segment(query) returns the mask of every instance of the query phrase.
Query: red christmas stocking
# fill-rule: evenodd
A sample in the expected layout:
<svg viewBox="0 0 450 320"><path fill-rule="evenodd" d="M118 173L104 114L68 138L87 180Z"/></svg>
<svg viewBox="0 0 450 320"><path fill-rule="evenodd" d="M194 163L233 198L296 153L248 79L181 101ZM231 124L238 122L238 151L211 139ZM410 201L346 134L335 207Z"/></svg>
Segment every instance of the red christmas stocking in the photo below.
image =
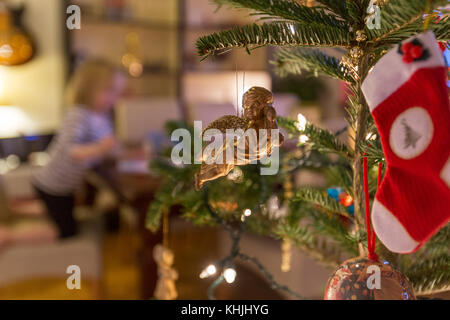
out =
<svg viewBox="0 0 450 320"><path fill-rule="evenodd" d="M442 52L432 32L426 32L405 41L382 57L364 81L362 88L379 132L387 165L386 175L375 197L371 215L374 228L379 238L390 251L401 253L410 253L415 251L450 220L450 108L446 78L446 69Z"/></svg>

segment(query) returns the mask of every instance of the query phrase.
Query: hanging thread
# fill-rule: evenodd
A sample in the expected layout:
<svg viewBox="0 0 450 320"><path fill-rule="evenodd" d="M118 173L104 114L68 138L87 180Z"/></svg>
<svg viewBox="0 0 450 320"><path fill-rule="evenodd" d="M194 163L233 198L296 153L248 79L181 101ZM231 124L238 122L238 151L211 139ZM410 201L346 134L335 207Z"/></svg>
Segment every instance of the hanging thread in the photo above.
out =
<svg viewBox="0 0 450 320"><path fill-rule="evenodd" d="M243 77L242 90L242 94L246 93L245 92L245 71L243 71ZM243 106L242 107L243 109Z"/></svg>
<svg viewBox="0 0 450 320"><path fill-rule="evenodd" d="M363 156L363 168L364 188L365 204L366 226L367 239L368 257L370 259L376 261L378 260L378 256L375 251L376 238L376 234L374 230L371 225L370 212L370 204L368 182L368 172L367 157ZM382 178L383 163L380 161L378 164L377 192L380 186Z"/></svg>
<svg viewBox="0 0 450 320"><path fill-rule="evenodd" d="M239 102L239 84L237 63L235 65L235 69L236 93L236 114L239 118L240 117Z"/></svg>
<svg viewBox="0 0 450 320"><path fill-rule="evenodd" d="M169 211L167 210L165 210L163 214L163 246L166 248L170 247L169 246Z"/></svg>

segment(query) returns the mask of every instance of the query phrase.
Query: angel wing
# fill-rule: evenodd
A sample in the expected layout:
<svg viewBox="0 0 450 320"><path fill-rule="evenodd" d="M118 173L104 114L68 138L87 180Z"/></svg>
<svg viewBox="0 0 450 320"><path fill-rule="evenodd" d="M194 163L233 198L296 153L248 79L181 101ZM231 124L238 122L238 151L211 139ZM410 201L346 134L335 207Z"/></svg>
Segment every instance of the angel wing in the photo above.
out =
<svg viewBox="0 0 450 320"><path fill-rule="evenodd" d="M204 162L208 160L208 156L212 156L214 161L220 157L220 156L224 156L227 148L230 147L226 142L228 137L233 138L236 143L241 140L242 136L240 132L244 131L248 128L249 124L248 119L235 116L231 115L227 115L219 118L215 120L211 123L203 130L202 138L208 130L213 129L219 130L222 134L223 142L221 146L213 151L211 155L202 153L202 161ZM228 135L227 130L233 130L234 134L232 136ZM237 130L241 128L243 130Z"/></svg>

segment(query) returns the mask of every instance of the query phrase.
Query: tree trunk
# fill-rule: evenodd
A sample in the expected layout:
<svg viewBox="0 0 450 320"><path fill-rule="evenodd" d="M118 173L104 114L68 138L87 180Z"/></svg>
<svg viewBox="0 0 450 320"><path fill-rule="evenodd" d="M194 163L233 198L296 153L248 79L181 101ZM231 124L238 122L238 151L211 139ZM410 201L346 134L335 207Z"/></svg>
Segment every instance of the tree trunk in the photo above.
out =
<svg viewBox="0 0 450 320"><path fill-rule="evenodd" d="M362 82L367 74L368 62L368 58L365 54L360 60L358 67L358 81L356 85L357 98L359 105L359 107L355 132L355 147L353 163L353 179L354 205L355 209L354 213L356 229L357 232L364 231L365 229L364 196L363 174L362 155L358 147L365 139L367 133L366 131L367 127L366 124L369 114L369 110L361 89ZM363 244L359 242L359 252L361 256L367 255L367 251Z"/></svg>

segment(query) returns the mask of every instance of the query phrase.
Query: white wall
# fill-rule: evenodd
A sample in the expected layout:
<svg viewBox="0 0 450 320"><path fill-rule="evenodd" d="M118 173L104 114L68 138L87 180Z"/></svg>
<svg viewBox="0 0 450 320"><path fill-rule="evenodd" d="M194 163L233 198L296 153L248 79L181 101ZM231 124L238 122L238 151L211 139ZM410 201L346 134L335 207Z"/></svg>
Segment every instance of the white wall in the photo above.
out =
<svg viewBox="0 0 450 320"><path fill-rule="evenodd" d="M38 53L33 60L21 66L5 67L0 67L0 103L17 107L24 118L14 119L15 123L10 129L0 131L0 137L11 136L16 136L21 133L29 134L44 133L52 131L59 125L62 108L62 100L65 81L64 40L65 25L64 18L65 8L62 8L63 1L57 0L24 0L26 11L22 21L32 34L37 44ZM2 109L0 105L0 117L6 118L9 113L2 114ZM8 120L3 118L3 122Z"/></svg>

